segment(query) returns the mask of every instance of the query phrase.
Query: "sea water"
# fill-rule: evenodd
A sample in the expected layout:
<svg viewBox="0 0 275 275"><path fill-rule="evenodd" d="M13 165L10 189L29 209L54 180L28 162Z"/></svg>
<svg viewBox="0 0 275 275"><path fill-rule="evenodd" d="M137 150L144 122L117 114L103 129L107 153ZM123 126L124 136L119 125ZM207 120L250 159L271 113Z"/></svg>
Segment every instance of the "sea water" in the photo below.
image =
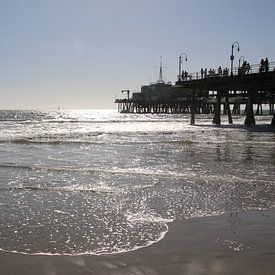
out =
<svg viewBox="0 0 275 275"><path fill-rule="evenodd" d="M234 117L234 126L227 124L226 117L222 117L223 126L212 126L212 115L197 115L196 126L189 126L190 115L176 114L120 114L113 110L85 111L0 111L0 250L31 254L60 254L67 255L116 253L134 250L159 241L169 229L169 222L191 218L258 209L267 209L275 206L275 130L270 126L271 116L256 117L258 127L243 127L244 116Z"/></svg>

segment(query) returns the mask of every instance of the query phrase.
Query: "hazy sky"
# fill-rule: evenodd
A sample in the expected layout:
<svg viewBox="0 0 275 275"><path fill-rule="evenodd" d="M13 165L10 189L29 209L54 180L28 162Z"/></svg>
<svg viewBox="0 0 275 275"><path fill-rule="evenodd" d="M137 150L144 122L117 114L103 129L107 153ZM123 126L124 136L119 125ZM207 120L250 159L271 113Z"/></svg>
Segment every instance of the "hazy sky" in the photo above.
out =
<svg viewBox="0 0 275 275"><path fill-rule="evenodd" d="M160 55L163 57L165 79L175 83L178 71L178 57L183 52L187 53L188 61L183 63L183 68L190 72L197 72L202 67L230 66L231 44L238 40L241 49L239 53L235 52L236 65L239 57L243 56L252 64L258 63L261 58L268 57L270 61L275 61L275 34L274 23L275 0L133 0L0 0L0 109L19 108L34 109L77 108L116 108L113 103L115 96L121 97L121 89L139 91L141 85L157 80Z"/></svg>

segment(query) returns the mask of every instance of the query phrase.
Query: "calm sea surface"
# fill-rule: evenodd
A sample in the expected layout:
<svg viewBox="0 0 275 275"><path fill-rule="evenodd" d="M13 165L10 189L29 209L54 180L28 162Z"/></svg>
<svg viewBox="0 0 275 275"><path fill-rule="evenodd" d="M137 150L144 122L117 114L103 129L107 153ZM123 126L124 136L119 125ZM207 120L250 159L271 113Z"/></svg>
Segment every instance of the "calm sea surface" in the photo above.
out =
<svg viewBox="0 0 275 275"><path fill-rule="evenodd" d="M179 115L149 114L145 115L127 114L119 114L113 110L100 111L0 111L0 250L32 254L94 254L113 253L132 250L149 245L161 239L169 229L169 223L173 221L202 216L209 216L252 209L267 209L275 206L275 130L268 126L271 121L271 116L257 117L258 126L250 128L243 127L244 116L235 118L235 126L229 127L224 116L223 121L225 126L217 127L211 125L212 116L197 116L197 126L189 126L189 115Z"/></svg>

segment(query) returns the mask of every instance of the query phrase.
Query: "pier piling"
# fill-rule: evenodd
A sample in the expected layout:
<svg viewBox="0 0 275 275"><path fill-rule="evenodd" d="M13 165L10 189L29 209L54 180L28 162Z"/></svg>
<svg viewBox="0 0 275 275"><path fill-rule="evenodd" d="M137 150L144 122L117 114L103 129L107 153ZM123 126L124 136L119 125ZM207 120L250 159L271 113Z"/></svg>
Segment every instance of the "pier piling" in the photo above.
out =
<svg viewBox="0 0 275 275"><path fill-rule="evenodd" d="M196 105L195 90L193 90L192 94L191 109L191 120L190 124L193 125L195 125L195 121Z"/></svg>
<svg viewBox="0 0 275 275"><path fill-rule="evenodd" d="M251 91L248 91L247 103L246 108L246 116L244 124L247 126L251 126L255 125L255 119L253 109L254 92L255 91L249 90Z"/></svg>
<svg viewBox="0 0 275 275"><path fill-rule="evenodd" d="M225 103L224 107L225 105L225 110L228 116L228 122L229 124L233 124L233 122L230 106L229 101L228 92L226 92L225 99Z"/></svg>
<svg viewBox="0 0 275 275"><path fill-rule="evenodd" d="M273 126L275 126L275 112L274 112L271 124Z"/></svg>
<svg viewBox="0 0 275 275"><path fill-rule="evenodd" d="M212 123L218 125L222 124L221 123L221 92L219 91L217 92L216 101L215 108L215 112L214 116L213 121Z"/></svg>

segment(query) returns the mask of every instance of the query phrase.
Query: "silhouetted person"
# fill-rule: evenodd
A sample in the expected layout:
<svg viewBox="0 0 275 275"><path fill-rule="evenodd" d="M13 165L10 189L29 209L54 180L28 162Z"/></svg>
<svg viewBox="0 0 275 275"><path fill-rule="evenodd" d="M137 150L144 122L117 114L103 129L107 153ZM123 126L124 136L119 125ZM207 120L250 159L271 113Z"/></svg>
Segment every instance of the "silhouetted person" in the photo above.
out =
<svg viewBox="0 0 275 275"><path fill-rule="evenodd" d="M201 78L205 77L204 76L204 71L202 67L201 69Z"/></svg>
<svg viewBox="0 0 275 275"><path fill-rule="evenodd" d="M242 65L238 70L238 73L239 75L243 75L247 73L248 67L249 65L247 61L244 61Z"/></svg>
<svg viewBox="0 0 275 275"><path fill-rule="evenodd" d="M264 72L265 67L265 63L264 59L261 59L260 64L259 72L261 73Z"/></svg>
<svg viewBox="0 0 275 275"><path fill-rule="evenodd" d="M185 75L183 70L182 69L181 78L184 82Z"/></svg>
<svg viewBox="0 0 275 275"><path fill-rule="evenodd" d="M187 79L188 75L187 71L184 72L185 79Z"/></svg>
<svg viewBox="0 0 275 275"><path fill-rule="evenodd" d="M264 62L265 73L266 72L270 71L269 70L269 62L267 57Z"/></svg>
<svg viewBox="0 0 275 275"><path fill-rule="evenodd" d="M246 73L249 74L250 70L250 63L247 62L246 67Z"/></svg>
<svg viewBox="0 0 275 275"><path fill-rule="evenodd" d="M226 68L228 67L224 68L223 72L223 76L228 76L228 68Z"/></svg>
<svg viewBox="0 0 275 275"><path fill-rule="evenodd" d="M207 77L207 68L205 68L204 73L204 77Z"/></svg>
<svg viewBox="0 0 275 275"><path fill-rule="evenodd" d="M222 70L221 66L219 66L218 71L219 76L222 76Z"/></svg>

